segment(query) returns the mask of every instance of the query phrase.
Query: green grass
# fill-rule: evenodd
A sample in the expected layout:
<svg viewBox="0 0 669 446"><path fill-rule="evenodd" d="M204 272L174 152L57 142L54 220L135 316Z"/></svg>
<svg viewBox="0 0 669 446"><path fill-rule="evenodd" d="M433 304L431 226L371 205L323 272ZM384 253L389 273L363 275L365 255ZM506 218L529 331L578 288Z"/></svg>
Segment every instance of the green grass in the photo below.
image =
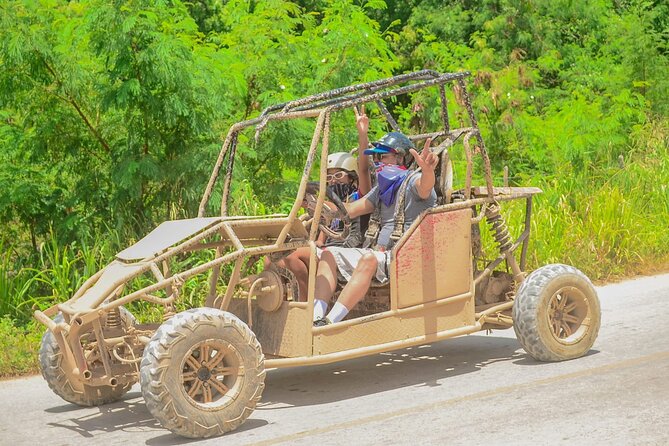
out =
<svg viewBox="0 0 669 446"><path fill-rule="evenodd" d="M11 249L4 249L5 243L0 243L0 250L3 254L0 258L0 317L8 316L22 324L29 321L34 308L44 308L65 300L91 275L99 269L113 254L107 243L101 238L92 245L84 243L74 243L68 246L60 244L57 238L52 235L48 242L39 247L38 252L27 256L16 256Z"/></svg>
<svg viewBox="0 0 669 446"><path fill-rule="evenodd" d="M636 142L630 151L630 159L619 164L617 160L610 160L605 167L597 170L590 168L578 173L566 172L540 183L545 192L538 198L532 228L534 241L530 259L533 267L558 261L572 264L580 268L594 279L602 280L655 270L660 265L666 265L669 257L669 133L666 125L659 129L650 126L642 139Z"/></svg>
<svg viewBox="0 0 669 446"><path fill-rule="evenodd" d="M527 270L532 270L549 263L566 263L578 267L592 279L599 282L666 269L669 265L669 121L663 120L639 129L630 142L627 159L620 160L607 155L595 163L587 164L583 169L575 170L571 164L564 164L551 175L518 175L515 186L538 186L544 192L534 197ZM502 212L513 236L519 236L524 219L525 204L523 199L515 202L503 202ZM496 248L487 229L482 229L486 258L497 256ZM496 175L495 184L501 185L501 175Z"/></svg>
<svg viewBox="0 0 669 446"><path fill-rule="evenodd" d="M17 326L16 322L4 316L0 319L0 378L10 377L20 375L30 374L39 372L38 363L38 353L41 337L44 332L44 327L34 321L23 326Z"/></svg>

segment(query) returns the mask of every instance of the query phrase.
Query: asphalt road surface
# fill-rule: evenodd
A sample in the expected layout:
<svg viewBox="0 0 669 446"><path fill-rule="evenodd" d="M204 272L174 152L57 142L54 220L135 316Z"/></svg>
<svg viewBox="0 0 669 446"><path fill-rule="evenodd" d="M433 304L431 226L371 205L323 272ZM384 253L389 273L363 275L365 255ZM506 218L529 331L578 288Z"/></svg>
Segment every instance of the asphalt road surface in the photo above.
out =
<svg viewBox="0 0 669 446"><path fill-rule="evenodd" d="M418 348L412 348L329 365L269 371L263 401L241 428L221 438L195 441L181 438L161 428L145 407L137 385L121 402L95 408L83 408L67 403L52 393L40 376L0 382L0 445L109 445L124 444L169 445L190 443L212 445L357 445L398 444L402 445L545 444L669 445L669 274L598 287L602 310L602 328L593 349L585 358L559 363L540 363L531 359L518 344L512 329L461 337Z"/></svg>

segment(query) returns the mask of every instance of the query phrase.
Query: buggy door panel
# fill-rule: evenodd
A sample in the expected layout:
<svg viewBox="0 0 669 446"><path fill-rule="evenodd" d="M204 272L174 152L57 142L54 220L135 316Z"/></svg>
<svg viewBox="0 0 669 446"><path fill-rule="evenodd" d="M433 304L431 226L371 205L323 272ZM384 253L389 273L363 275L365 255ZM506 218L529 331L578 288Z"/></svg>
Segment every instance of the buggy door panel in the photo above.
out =
<svg viewBox="0 0 669 446"><path fill-rule="evenodd" d="M285 357L292 357L307 356L311 354L312 342L310 330L312 322L312 314L306 304L283 301L279 310L272 312L268 312L261 309L254 300L252 304L252 321L250 325L262 347L263 354ZM228 310L249 325L248 304L247 298L233 298Z"/></svg>
<svg viewBox="0 0 669 446"><path fill-rule="evenodd" d="M399 341L404 341L423 336L423 343L436 340L435 334L451 331L455 334L459 329L474 325L473 317L474 313L472 295L468 293L463 295L426 305L422 307L415 307L406 310L390 311L378 314L340 322L321 329L313 338L313 355L319 355L347 351Z"/></svg>
<svg viewBox="0 0 669 446"><path fill-rule="evenodd" d="M394 255L390 265L391 303L393 308L402 309L470 292L472 287L471 234L471 208L451 211L427 213L420 221L418 225L413 225L394 249Z"/></svg>

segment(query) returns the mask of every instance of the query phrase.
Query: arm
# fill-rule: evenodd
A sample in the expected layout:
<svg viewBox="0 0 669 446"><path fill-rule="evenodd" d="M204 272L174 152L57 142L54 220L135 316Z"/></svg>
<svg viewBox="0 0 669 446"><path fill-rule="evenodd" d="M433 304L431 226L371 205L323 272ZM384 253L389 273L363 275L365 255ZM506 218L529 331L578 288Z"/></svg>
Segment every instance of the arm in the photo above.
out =
<svg viewBox="0 0 669 446"><path fill-rule="evenodd" d="M358 188L362 196L366 195L371 189L370 161L368 155L364 155L364 152L369 146L368 130L369 126L369 119L366 114L363 105L360 112L358 111L357 107L354 107L354 111L356 118L356 125L358 132L358 171L359 181Z"/></svg>
<svg viewBox="0 0 669 446"><path fill-rule="evenodd" d="M354 219L360 216L372 213L376 207L376 203L372 199L368 198L373 195L376 188L371 193L355 201L348 203L342 203L350 219ZM328 201L324 201L324 205L334 212L336 212L337 208L334 203Z"/></svg>
<svg viewBox="0 0 669 446"><path fill-rule="evenodd" d="M435 184L435 173L434 171L438 162L438 156L431 152L430 147L431 139L428 138L420 154L415 149L410 149L410 153L412 154L418 165L421 169L422 173L416 182L416 190L421 199L428 199Z"/></svg>
<svg viewBox="0 0 669 446"><path fill-rule="evenodd" d="M316 240L316 245L317 247L321 247L325 244L326 240L326 236L324 232L320 231L318 236Z"/></svg>
<svg viewBox="0 0 669 446"><path fill-rule="evenodd" d="M350 203L343 203L351 219L373 212L375 208L373 203L371 203L367 198L363 198Z"/></svg>

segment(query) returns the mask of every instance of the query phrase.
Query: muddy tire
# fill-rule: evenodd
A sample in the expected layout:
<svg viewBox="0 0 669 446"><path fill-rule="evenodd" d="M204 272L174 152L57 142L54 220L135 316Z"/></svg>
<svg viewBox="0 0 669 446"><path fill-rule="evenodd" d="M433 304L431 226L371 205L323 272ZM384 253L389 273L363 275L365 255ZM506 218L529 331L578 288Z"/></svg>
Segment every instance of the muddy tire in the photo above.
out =
<svg viewBox="0 0 669 446"><path fill-rule="evenodd" d="M191 438L202 438L220 435L233 430L240 426L254 410L262 395L265 377L264 356L256 337L246 324L232 314L212 308L198 308L179 313L161 325L145 349L141 363L140 380L142 392L149 410L162 426L179 435Z"/></svg>
<svg viewBox="0 0 669 446"><path fill-rule="evenodd" d="M111 386L87 386L71 380L63 368L62 363L63 355L57 342L52 332L48 329L42 337L39 353L40 369L43 377L52 391L66 401L81 406L98 406L119 400L124 394L128 392L134 383L130 382ZM123 324L127 327L134 325L136 321L133 315L121 306L120 311ZM64 317L60 314L53 319L57 323L63 322Z"/></svg>
<svg viewBox="0 0 669 446"><path fill-rule="evenodd" d="M551 264L543 267L531 273L518 289L512 313L516 335L523 348L534 358L541 361L561 361L581 357L590 350L598 334L601 319L600 306L596 292L590 280L580 271L572 266L557 264Z"/></svg>

